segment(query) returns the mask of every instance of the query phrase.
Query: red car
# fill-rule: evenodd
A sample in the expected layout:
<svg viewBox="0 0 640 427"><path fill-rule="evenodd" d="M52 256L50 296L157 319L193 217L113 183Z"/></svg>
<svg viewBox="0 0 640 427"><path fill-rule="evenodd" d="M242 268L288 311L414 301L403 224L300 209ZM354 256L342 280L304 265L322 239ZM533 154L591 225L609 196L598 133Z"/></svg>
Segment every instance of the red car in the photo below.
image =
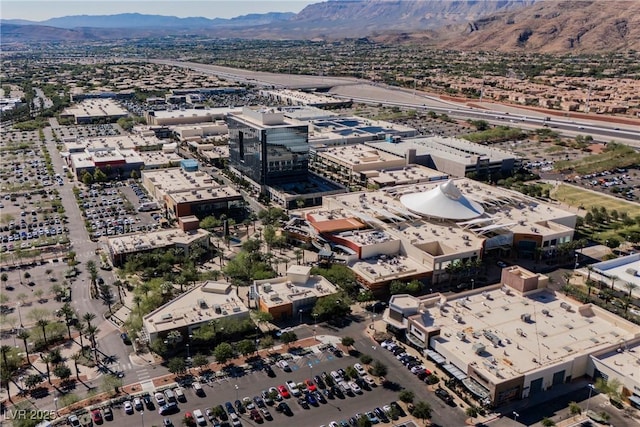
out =
<svg viewBox="0 0 640 427"><path fill-rule="evenodd" d="M278 391L283 398L289 398L290 396L290 395L287 389L284 385L280 385L277 387Z"/></svg>
<svg viewBox="0 0 640 427"><path fill-rule="evenodd" d="M308 391L313 392L317 390L317 388L313 381L309 379L307 379L306 381L305 379L305 384Z"/></svg>
<svg viewBox="0 0 640 427"><path fill-rule="evenodd" d="M252 409L250 413L250 415L251 419L258 423L263 423L263 419L260 413L257 409Z"/></svg>
<svg viewBox="0 0 640 427"><path fill-rule="evenodd" d="M102 424L103 420L102 414L100 410L98 409L96 409L91 412L91 416L94 423L98 424Z"/></svg>

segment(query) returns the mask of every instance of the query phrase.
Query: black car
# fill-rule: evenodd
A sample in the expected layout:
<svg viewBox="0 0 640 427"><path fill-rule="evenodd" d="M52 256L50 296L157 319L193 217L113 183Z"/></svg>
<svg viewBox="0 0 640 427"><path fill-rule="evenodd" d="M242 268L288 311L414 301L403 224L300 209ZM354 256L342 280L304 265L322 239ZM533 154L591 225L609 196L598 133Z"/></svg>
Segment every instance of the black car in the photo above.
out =
<svg viewBox="0 0 640 427"><path fill-rule="evenodd" d="M334 399L335 396L334 395L333 391L330 389L324 389L323 392L327 399Z"/></svg>
<svg viewBox="0 0 640 427"><path fill-rule="evenodd" d="M341 399L344 399L345 396L341 389L337 386L336 387L335 385L331 387L331 390L334 395Z"/></svg>
<svg viewBox="0 0 640 427"><path fill-rule="evenodd" d="M301 397L297 399L297 401L300 406L304 409L310 409L309 404L305 398Z"/></svg>
<svg viewBox="0 0 640 427"><path fill-rule="evenodd" d="M276 377L276 374L271 367L267 365L267 366L264 367L264 370L267 375L267 376L271 378Z"/></svg>
<svg viewBox="0 0 640 427"><path fill-rule="evenodd" d="M219 405L214 408L214 411L222 421L226 421L228 420L228 416L226 412L224 410L222 406L223 405Z"/></svg>
<svg viewBox="0 0 640 427"><path fill-rule="evenodd" d="M454 400L450 394L445 390L441 388L437 388L439 389L436 389L435 394L446 403L451 406L451 405L455 404Z"/></svg>
<svg viewBox="0 0 640 427"><path fill-rule="evenodd" d="M145 395L142 399L144 404L147 408L151 410L154 409L154 405L149 395Z"/></svg>
<svg viewBox="0 0 640 427"><path fill-rule="evenodd" d="M257 396L256 395L253 399L255 403L259 408L263 408L266 407L265 403L261 397Z"/></svg>
<svg viewBox="0 0 640 427"><path fill-rule="evenodd" d="M225 405L226 410L229 414L233 413L237 412L236 411L231 402L226 402Z"/></svg>
<svg viewBox="0 0 640 427"><path fill-rule="evenodd" d="M279 412L281 412L286 415L289 416L293 415L293 413L291 410L291 409L286 402L281 402L276 406L276 410Z"/></svg>
<svg viewBox="0 0 640 427"><path fill-rule="evenodd" d="M373 411L379 420L384 423L388 423L390 421L387 416L386 414L381 408L377 407L373 409Z"/></svg>
<svg viewBox="0 0 640 427"><path fill-rule="evenodd" d="M314 378L314 382L315 381L318 388L325 388L326 386L322 378L318 375L317 374Z"/></svg>
<svg viewBox="0 0 640 427"><path fill-rule="evenodd" d="M124 343L128 345L131 344L131 341L127 333L125 332L126 333L121 333L120 336L123 342Z"/></svg>
<svg viewBox="0 0 640 427"><path fill-rule="evenodd" d="M245 412L245 408L242 402L243 401L237 400L234 403L234 405L237 411L241 413L243 413Z"/></svg>

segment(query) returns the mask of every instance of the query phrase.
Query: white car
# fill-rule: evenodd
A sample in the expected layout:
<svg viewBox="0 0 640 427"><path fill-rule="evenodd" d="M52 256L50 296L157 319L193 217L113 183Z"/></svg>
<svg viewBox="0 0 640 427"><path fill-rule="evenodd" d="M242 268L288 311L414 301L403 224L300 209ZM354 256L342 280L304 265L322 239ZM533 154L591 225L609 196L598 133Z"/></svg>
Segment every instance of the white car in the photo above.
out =
<svg viewBox="0 0 640 427"><path fill-rule="evenodd" d="M358 374L362 376L366 375L366 371L360 363L356 363L355 365L354 363L354 368L358 373Z"/></svg>
<svg viewBox="0 0 640 427"><path fill-rule="evenodd" d="M291 372L291 368L287 361L283 360L281 360L277 362L277 366L278 366L284 370L286 372Z"/></svg>
<svg viewBox="0 0 640 427"><path fill-rule="evenodd" d="M363 377L364 382L370 386L376 386L375 380L371 377L371 376L367 375Z"/></svg>
<svg viewBox="0 0 640 427"><path fill-rule="evenodd" d="M268 389L268 393L274 395L274 400L278 401L282 401L283 399L281 395L276 387L271 387Z"/></svg>
<svg viewBox="0 0 640 427"><path fill-rule="evenodd" d="M166 403L166 401L163 393L158 392L156 393L155 393L154 397L159 407L160 406L164 406Z"/></svg>
<svg viewBox="0 0 640 427"><path fill-rule="evenodd" d="M198 425L205 426L207 423L206 419L201 410L200 409L196 409L193 411L193 415Z"/></svg>
<svg viewBox="0 0 640 427"><path fill-rule="evenodd" d="M336 371L331 371L330 374L332 378L333 378L335 382L338 382L342 380L342 376Z"/></svg>
<svg viewBox="0 0 640 427"><path fill-rule="evenodd" d="M125 401L123 404L124 409L125 413L129 414L133 414L134 413L134 409L132 403L129 401Z"/></svg>
<svg viewBox="0 0 640 427"><path fill-rule="evenodd" d="M301 396L301 393L298 387L294 381L290 381L290 380L285 383L288 389L293 396L297 397Z"/></svg>
<svg viewBox="0 0 640 427"><path fill-rule="evenodd" d="M426 371L426 370L425 366L421 365L418 365L411 368L411 372L414 374L419 374L417 373L422 372Z"/></svg>
<svg viewBox="0 0 640 427"><path fill-rule="evenodd" d="M233 426L234 427L239 427L242 425L237 414L235 413L228 414Z"/></svg>
<svg viewBox="0 0 640 427"><path fill-rule="evenodd" d="M348 385L354 393L358 394L362 394L362 390L361 389L354 381L350 381L348 384Z"/></svg>

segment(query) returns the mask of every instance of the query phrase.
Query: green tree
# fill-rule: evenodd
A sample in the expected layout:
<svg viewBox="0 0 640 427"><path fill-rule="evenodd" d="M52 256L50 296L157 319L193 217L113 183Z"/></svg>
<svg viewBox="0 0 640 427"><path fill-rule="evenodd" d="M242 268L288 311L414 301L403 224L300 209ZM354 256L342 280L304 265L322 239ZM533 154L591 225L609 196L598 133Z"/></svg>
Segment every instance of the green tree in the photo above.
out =
<svg viewBox="0 0 640 427"><path fill-rule="evenodd" d="M579 415L582 413L582 409L579 404L578 405L575 401L571 401L568 406L571 414L573 416Z"/></svg>
<svg viewBox="0 0 640 427"><path fill-rule="evenodd" d="M217 362L223 364L234 357L234 351L232 347L229 343L225 342L215 347L214 352L214 356Z"/></svg>
<svg viewBox="0 0 640 427"><path fill-rule="evenodd" d="M175 375L181 375L185 373L186 371L186 365L184 359L180 357L175 357L170 359L167 363L167 367L169 371L170 372Z"/></svg>
<svg viewBox="0 0 640 427"><path fill-rule="evenodd" d="M415 396L414 392L413 392L409 390L401 390L398 397L402 402L407 403L412 403L414 400Z"/></svg>
<svg viewBox="0 0 640 427"><path fill-rule="evenodd" d="M102 384L102 390L112 396L118 394L119 390L123 383L121 379L113 375L103 375Z"/></svg>
<svg viewBox="0 0 640 427"><path fill-rule="evenodd" d="M373 360L373 359L370 355L366 354L362 354L359 359L361 363L362 363L366 365L370 364Z"/></svg>
<svg viewBox="0 0 640 427"><path fill-rule="evenodd" d="M378 377L383 377L387 375L388 370L387 366L383 363L379 361L376 360L370 370L371 374Z"/></svg>
<svg viewBox="0 0 640 427"><path fill-rule="evenodd" d="M326 296L317 300L312 311L312 315L322 319L342 319L351 313L351 299L343 293Z"/></svg>
<svg viewBox="0 0 640 427"><path fill-rule="evenodd" d="M467 416L473 419L477 417L479 415L479 411L478 407L474 406L470 406L466 408L465 413Z"/></svg>
<svg viewBox="0 0 640 427"><path fill-rule="evenodd" d="M556 423L552 420L546 417L542 419L541 424L545 427L551 427L556 425Z"/></svg>
<svg viewBox="0 0 640 427"><path fill-rule="evenodd" d="M30 374L24 381L24 386L31 390L39 386L43 381L43 379L41 375L35 374Z"/></svg>
<svg viewBox="0 0 640 427"><path fill-rule="evenodd" d="M88 186L92 184L93 180L93 176L88 172L86 171L82 174L81 178L82 182L86 185Z"/></svg>
<svg viewBox="0 0 640 427"><path fill-rule="evenodd" d="M346 347L350 347L354 345L355 341L355 339L349 336L346 336L341 339L342 346L343 345Z"/></svg>
<svg viewBox="0 0 640 427"><path fill-rule="evenodd" d="M256 349L255 342L252 340L246 339L237 343L236 346L238 352L244 356L246 356L256 351Z"/></svg>
<svg viewBox="0 0 640 427"><path fill-rule="evenodd" d="M423 420L424 424L425 422L432 417L432 409L428 403L423 401L419 401L414 405L414 409L412 415L416 418Z"/></svg>
<svg viewBox="0 0 640 427"><path fill-rule="evenodd" d="M203 369L201 368L208 366L209 362L208 358L203 354L201 353L197 353L193 358L192 360L193 366L201 370Z"/></svg>
<svg viewBox="0 0 640 427"><path fill-rule="evenodd" d="M284 333L280 336L280 340L285 344L288 346L292 343L296 341L297 341L297 335L293 332L289 331Z"/></svg>
<svg viewBox="0 0 640 427"><path fill-rule="evenodd" d="M63 381L67 381L72 374L72 373L70 368L63 364L58 364L58 365L54 367L53 371L54 375L61 379Z"/></svg>

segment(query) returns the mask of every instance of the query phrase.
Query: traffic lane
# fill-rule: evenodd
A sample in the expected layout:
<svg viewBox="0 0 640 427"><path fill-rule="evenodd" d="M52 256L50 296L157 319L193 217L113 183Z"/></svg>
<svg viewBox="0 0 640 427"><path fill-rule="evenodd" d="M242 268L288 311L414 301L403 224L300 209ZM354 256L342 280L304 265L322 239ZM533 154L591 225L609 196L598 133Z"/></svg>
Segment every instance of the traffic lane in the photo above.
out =
<svg viewBox="0 0 640 427"><path fill-rule="evenodd" d="M191 388L185 388L187 403L179 403L180 413L170 416L175 425L180 425L185 412L191 412L195 409L203 409L246 397L258 396L263 390L285 384L287 380L301 382L324 371L328 372L354 364L358 359L348 356L336 357L328 352L314 354L289 362L293 370L289 373L284 372L279 368L275 368L276 378L269 378L263 371L258 371L235 378L231 378L210 384L204 385L205 397L197 397ZM397 399L397 391L388 390L381 387L376 387L369 391L364 391L362 395L340 399L328 400L328 404L320 404L321 408L302 409L294 398L286 400L293 412L296 425L326 424L334 418L342 419L352 417L356 412L363 413L377 406L381 406ZM145 424L148 419L151 424L160 424L164 417L160 416L156 409L144 412ZM116 409L116 416L121 411L122 415L114 419L115 425L129 425L131 418L125 415L121 409ZM270 409L276 425L280 425L287 417L276 413L275 409ZM245 416L243 422L247 422L249 417ZM307 366L310 361L313 367Z"/></svg>
<svg viewBox="0 0 640 427"><path fill-rule="evenodd" d="M404 388L415 392L415 401L425 401L432 407L433 411L432 422L442 426L457 425L464 425L467 417L458 407L454 407L447 405L432 392L428 389L426 384L421 381L397 360L393 354L380 346L368 337L359 337L353 346L362 353L366 353L372 356L374 360L378 360L385 364L388 368L388 372L385 378L389 381L397 383Z"/></svg>

